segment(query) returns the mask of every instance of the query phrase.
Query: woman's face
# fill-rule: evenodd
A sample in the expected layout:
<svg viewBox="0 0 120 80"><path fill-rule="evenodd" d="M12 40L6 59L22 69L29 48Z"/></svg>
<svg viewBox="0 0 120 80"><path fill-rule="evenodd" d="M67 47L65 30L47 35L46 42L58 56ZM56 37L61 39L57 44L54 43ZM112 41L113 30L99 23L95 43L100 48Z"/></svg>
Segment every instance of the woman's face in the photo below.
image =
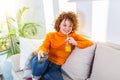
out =
<svg viewBox="0 0 120 80"><path fill-rule="evenodd" d="M72 30L73 25L70 20L66 19L67 20L64 19L61 23L59 27L60 27L60 31L64 34L68 33L69 34Z"/></svg>

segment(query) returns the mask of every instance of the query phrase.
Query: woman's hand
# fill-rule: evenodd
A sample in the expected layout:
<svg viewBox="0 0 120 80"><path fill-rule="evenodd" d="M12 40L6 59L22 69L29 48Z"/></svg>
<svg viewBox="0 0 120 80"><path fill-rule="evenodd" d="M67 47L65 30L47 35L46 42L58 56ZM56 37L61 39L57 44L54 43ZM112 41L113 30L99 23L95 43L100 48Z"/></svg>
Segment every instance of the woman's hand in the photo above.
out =
<svg viewBox="0 0 120 80"><path fill-rule="evenodd" d="M43 57L44 57L44 55L43 51L39 51L38 54L38 61L40 61L40 58Z"/></svg>
<svg viewBox="0 0 120 80"><path fill-rule="evenodd" d="M67 41L71 44L77 46L77 42L73 39L75 38L69 37L68 37L66 41Z"/></svg>

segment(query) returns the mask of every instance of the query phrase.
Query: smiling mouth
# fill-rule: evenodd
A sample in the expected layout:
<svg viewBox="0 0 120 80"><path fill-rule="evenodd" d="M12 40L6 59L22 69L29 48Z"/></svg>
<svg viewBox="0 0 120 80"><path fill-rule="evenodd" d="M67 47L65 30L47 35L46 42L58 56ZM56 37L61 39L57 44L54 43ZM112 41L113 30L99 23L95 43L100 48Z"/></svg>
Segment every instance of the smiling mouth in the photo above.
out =
<svg viewBox="0 0 120 80"><path fill-rule="evenodd" d="M65 34L69 34L71 32L69 31L64 30Z"/></svg>

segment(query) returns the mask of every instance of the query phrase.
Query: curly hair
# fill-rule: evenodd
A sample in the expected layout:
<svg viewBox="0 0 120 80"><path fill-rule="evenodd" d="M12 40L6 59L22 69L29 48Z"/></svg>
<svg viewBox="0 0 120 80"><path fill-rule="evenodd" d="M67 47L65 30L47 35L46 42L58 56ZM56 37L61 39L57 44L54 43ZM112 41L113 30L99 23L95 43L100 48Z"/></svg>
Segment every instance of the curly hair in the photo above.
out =
<svg viewBox="0 0 120 80"><path fill-rule="evenodd" d="M59 15L55 21L54 28L57 32L58 31L60 30L59 25L60 25L62 21L67 19L71 21L73 25L72 30L72 32L75 32L77 30L78 26L78 15L71 11L67 11L69 12L63 12Z"/></svg>

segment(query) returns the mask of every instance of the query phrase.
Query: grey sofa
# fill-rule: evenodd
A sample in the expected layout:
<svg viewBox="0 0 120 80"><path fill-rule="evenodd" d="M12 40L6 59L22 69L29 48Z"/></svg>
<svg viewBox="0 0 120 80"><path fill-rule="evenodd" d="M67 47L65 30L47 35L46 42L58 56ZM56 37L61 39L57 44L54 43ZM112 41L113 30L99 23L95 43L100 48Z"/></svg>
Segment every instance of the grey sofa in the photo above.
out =
<svg viewBox="0 0 120 80"><path fill-rule="evenodd" d="M94 43L96 44L92 46L87 48L88 49L81 49L75 48L70 56L67 60L65 64L62 67L62 73L64 80L120 80L120 61L119 63L120 59L120 46L118 45L110 44L106 43L102 43L96 42L98 43ZM23 71L19 71L20 61L20 56L19 54L17 55L12 56L12 75L14 80L24 80L23 77Z"/></svg>

